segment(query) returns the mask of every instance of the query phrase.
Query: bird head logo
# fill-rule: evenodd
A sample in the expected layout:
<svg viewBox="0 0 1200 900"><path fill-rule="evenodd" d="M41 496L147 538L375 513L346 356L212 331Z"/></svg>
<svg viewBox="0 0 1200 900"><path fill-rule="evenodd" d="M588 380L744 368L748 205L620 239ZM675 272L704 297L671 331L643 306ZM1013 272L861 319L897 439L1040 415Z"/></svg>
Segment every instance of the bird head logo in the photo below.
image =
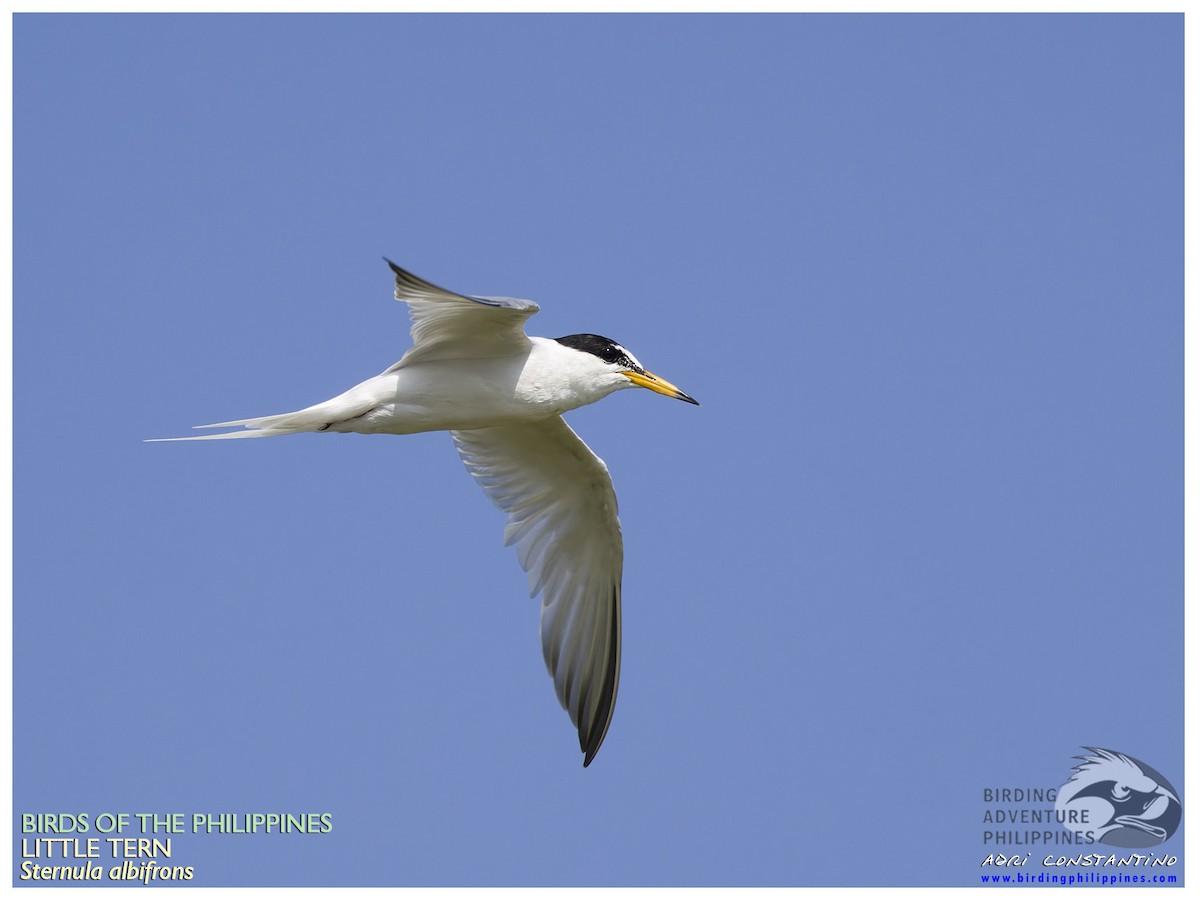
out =
<svg viewBox="0 0 1200 900"><path fill-rule="evenodd" d="M1082 762L1073 768L1073 775L1057 794L1056 809L1060 814L1073 812L1079 815L1074 820L1088 823L1082 829L1092 832L1097 841L1118 847L1145 848L1161 844L1175 832L1181 820L1181 804L1176 791L1158 772L1133 757L1101 748L1085 747L1090 755L1074 757Z"/></svg>

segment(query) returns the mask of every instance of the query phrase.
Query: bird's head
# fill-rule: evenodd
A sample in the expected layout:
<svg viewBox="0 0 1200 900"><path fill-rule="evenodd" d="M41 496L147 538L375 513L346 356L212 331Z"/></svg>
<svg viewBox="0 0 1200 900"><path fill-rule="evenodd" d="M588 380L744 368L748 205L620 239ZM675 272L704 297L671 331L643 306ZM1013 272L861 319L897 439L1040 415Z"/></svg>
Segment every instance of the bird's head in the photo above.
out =
<svg viewBox="0 0 1200 900"><path fill-rule="evenodd" d="M555 339L557 343L594 357L597 362L596 370L600 377L612 376L612 390L637 386L695 405L700 405L696 400L666 380L647 371L629 351L611 339L596 334L574 334Z"/></svg>
<svg viewBox="0 0 1200 900"><path fill-rule="evenodd" d="M1155 771L1132 757L1100 748L1087 748L1091 754L1081 757L1070 780L1059 791L1056 807L1061 810L1074 810L1085 816L1102 842L1123 847L1147 847L1163 842L1177 829L1181 815L1180 802L1172 787Z"/></svg>

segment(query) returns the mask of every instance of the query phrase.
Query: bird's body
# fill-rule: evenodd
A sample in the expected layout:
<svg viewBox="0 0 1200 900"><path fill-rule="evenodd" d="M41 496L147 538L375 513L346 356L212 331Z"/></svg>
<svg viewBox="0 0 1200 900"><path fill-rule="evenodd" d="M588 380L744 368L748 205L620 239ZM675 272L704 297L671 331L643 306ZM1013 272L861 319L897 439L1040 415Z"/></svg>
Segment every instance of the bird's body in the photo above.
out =
<svg viewBox="0 0 1200 900"><path fill-rule="evenodd" d="M529 347L523 353L489 358L417 360L369 379L334 398L294 414L293 427L315 423L317 427L298 430L318 430L323 425L336 432L407 434L428 431L469 429L545 419L596 401L621 387L617 384L596 385L587 379L591 368L578 352L550 339L531 337ZM287 427L285 417L275 422L274 429ZM249 436L242 432L232 432L238 436Z"/></svg>
<svg viewBox="0 0 1200 900"><path fill-rule="evenodd" d="M243 430L176 440L236 439L308 432L399 434L449 430L468 469L494 503L508 515L505 542L516 545L521 564L529 574L531 595L543 592L542 639L544 656L560 699L577 726L586 766L591 762L610 724L619 674L622 543L615 496L606 467L560 418L562 413L597 401L619 389L640 386L693 404L697 402L666 381L645 371L626 349L606 338L586 333L555 339L525 336L524 321L539 309L534 302L509 298L468 297L443 290L390 263L396 278L396 296L411 306L413 347L394 366L329 400L292 413L218 423L203 428L242 426Z"/></svg>

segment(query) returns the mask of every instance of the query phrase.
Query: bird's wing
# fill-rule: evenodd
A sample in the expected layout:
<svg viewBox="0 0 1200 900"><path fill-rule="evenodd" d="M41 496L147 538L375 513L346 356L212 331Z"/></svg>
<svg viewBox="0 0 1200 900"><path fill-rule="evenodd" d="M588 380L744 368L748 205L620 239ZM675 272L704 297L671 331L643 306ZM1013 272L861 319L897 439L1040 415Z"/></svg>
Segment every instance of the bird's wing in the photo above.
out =
<svg viewBox="0 0 1200 900"><path fill-rule="evenodd" d="M414 346L388 372L417 361L452 358L478 358L513 355L527 352L530 344L524 332L524 321L540 309L533 301L511 298L470 297L447 291L410 273L387 260L396 277L395 298L409 304L412 322L411 335Z"/></svg>
<svg viewBox="0 0 1200 900"><path fill-rule="evenodd" d="M623 551L616 499L607 467L559 417L531 423L451 432L465 466L495 505L507 514L505 545L515 545L522 566L528 573L532 597L542 592L541 636L544 656L559 699L577 727L586 767L601 745L611 721L619 678L621 632L620 611Z"/></svg>

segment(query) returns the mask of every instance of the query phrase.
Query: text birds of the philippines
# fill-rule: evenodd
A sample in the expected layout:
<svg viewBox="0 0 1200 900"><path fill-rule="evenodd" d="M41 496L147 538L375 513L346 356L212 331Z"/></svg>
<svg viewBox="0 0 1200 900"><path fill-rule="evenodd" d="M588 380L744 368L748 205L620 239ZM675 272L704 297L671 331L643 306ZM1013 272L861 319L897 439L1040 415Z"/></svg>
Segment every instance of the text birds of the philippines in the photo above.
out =
<svg viewBox="0 0 1200 900"><path fill-rule="evenodd" d="M625 388L639 387L698 406L697 401L666 380L646 370L630 352L613 340L594 334L575 334L553 339L526 336L523 325L540 307L530 300L457 294L432 284L388 261L396 279L395 297L410 307L412 347L392 367L331 399L295 412L196 427L240 427L244 430L172 440L201 440L264 437L305 432L400 434L448 430L468 471L507 518L504 536L528 574L531 596L542 595L541 634L543 654L559 700L577 727L585 767L592 762L610 727L618 687L621 647L621 591L623 550L616 498L607 468L560 416Z"/></svg>

